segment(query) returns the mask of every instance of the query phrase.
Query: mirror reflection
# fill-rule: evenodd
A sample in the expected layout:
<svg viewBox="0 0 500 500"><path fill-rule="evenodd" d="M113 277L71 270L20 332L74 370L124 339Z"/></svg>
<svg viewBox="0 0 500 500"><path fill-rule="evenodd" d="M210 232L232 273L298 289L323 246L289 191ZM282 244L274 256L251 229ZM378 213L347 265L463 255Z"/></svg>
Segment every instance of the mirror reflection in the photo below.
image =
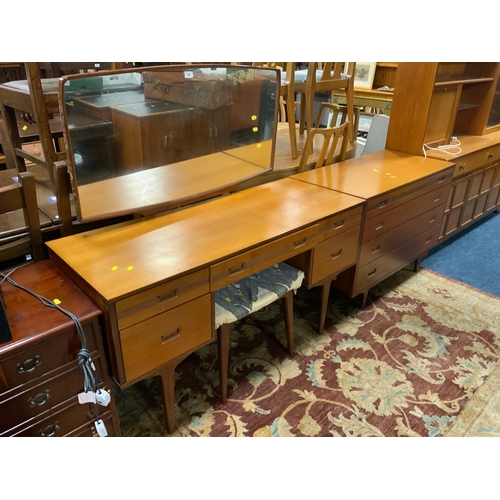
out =
<svg viewBox="0 0 500 500"><path fill-rule="evenodd" d="M65 123L69 165L78 218L82 220L96 219L129 213L150 213L179 206L233 190L242 182L272 169L279 93L278 72L274 69L237 66L169 66L142 68L135 71L109 71L64 77L61 109Z"/></svg>

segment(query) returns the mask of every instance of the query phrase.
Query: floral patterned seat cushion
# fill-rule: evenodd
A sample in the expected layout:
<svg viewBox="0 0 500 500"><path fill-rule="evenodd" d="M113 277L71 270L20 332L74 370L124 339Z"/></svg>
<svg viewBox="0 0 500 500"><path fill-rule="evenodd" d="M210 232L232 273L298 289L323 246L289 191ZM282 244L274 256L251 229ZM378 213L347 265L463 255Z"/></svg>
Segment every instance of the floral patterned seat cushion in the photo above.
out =
<svg viewBox="0 0 500 500"><path fill-rule="evenodd" d="M304 276L303 272L283 262L272 266L225 287L217 291L215 297L215 326L217 330L222 324L232 323L270 304L284 295L290 290L296 290L301 286Z"/></svg>

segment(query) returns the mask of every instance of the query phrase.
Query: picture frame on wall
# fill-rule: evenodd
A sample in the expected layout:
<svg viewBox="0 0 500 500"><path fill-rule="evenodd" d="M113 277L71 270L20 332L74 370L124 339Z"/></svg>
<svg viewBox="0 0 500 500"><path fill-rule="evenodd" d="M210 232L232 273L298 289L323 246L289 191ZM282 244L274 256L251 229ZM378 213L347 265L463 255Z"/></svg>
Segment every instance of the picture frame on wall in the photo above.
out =
<svg viewBox="0 0 500 500"><path fill-rule="evenodd" d="M356 62L356 65L354 79L354 87L357 88L372 89L376 67L377 62Z"/></svg>

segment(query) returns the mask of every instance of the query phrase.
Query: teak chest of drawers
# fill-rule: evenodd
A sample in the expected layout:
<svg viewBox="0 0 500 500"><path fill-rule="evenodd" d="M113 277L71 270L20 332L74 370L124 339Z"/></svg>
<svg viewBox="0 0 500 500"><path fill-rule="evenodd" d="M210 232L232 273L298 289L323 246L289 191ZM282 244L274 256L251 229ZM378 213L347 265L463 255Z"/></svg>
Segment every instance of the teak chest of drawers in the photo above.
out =
<svg viewBox="0 0 500 500"><path fill-rule="evenodd" d="M372 154L293 176L295 179L343 192L366 200L357 264L340 273L333 283L335 287L353 297L362 294L362 306L364 307L369 289L409 263L416 260L436 245L455 166L441 161L383 150Z"/></svg>
<svg viewBox="0 0 500 500"><path fill-rule="evenodd" d="M353 229L359 231L360 211L364 200L309 184L289 179L282 179L160 217L139 222L122 224L48 242L50 258L104 310L112 376L122 388L148 377L161 376L168 431L174 431L174 372L176 365L192 352L215 339L213 294L216 290L264 268L313 249L319 241L335 238L335 223L343 219L353 221ZM311 264L313 276L325 271L313 260ZM356 251L351 251L346 260L355 263Z"/></svg>
<svg viewBox="0 0 500 500"><path fill-rule="evenodd" d="M7 315L12 333L12 340L0 345L0 436L96 436L95 420L103 419L108 436L120 436L119 421L113 399L107 407L87 403L79 404L77 395L84 389L84 375L75 358L82 345L74 323L69 317L57 310L44 306L41 301L5 281L1 286L5 299ZM65 277L48 260L27 265L18 269L10 275L13 280L30 290L51 300L59 299L63 308L71 312L80 320L86 336L87 348L91 354L96 370L96 375L103 390L111 389L102 342L99 320L101 312L78 288Z"/></svg>

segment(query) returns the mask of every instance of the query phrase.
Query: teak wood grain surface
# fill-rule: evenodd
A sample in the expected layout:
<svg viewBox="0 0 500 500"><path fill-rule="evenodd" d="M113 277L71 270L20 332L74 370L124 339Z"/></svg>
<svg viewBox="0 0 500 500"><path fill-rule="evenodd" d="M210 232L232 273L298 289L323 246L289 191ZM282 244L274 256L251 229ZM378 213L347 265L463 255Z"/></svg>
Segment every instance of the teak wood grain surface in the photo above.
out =
<svg viewBox="0 0 500 500"><path fill-rule="evenodd" d="M91 231L48 242L48 248L107 300L112 301L147 287L208 265L285 235L337 213L363 203L361 199L291 179L282 179L156 218L133 224L125 224Z"/></svg>

